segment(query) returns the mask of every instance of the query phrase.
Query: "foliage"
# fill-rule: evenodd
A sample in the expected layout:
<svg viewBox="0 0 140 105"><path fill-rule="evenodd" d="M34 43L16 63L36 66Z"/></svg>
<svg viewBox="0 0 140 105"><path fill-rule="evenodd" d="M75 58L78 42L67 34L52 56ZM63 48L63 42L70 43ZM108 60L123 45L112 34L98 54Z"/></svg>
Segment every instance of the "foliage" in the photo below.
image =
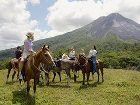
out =
<svg viewBox="0 0 140 105"><path fill-rule="evenodd" d="M124 40L119 38L118 36L111 33L107 34L106 36L100 37L94 36L94 34L86 33L86 31L82 31L75 30L75 31L51 38L41 40L34 42L34 48L35 50L40 48L42 46L47 43L49 46L50 44L50 51L52 52L53 56L53 57L57 57L59 58L61 57L63 53L68 53L68 49L72 47L72 45L75 49L77 54L78 55L81 48L83 48L85 51L86 55L88 55L88 53L91 48L93 48L93 45L96 45L98 53L97 56L100 59L104 61L105 65L105 67L110 68L126 68L139 70L140 68L140 43L133 41L130 39L126 39ZM8 49L10 50L1 51L0 54L0 59L6 59L9 57L14 57L14 49Z"/></svg>
<svg viewBox="0 0 140 105"><path fill-rule="evenodd" d="M8 64L10 60L10 57L9 59L1 60L0 61L0 70L8 68Z"/></svg>

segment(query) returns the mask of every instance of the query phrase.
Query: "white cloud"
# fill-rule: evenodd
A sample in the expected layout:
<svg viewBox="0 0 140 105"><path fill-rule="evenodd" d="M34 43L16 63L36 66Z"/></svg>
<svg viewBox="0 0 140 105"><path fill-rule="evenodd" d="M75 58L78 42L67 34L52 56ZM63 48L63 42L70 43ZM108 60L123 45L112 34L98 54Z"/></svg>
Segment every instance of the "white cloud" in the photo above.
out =
<svg viewBox="0 0 140 105"><path fill-rule="evenodd" d="M37 29L38 27L38 22L35 20L31 20L30 17L31 17L30 12L26 10L27 1L21 0L0 0L0 15L1 13L0 20L0 50L10 48L15 47L19 45L23 44L23 40L27 37L25 35L28 31L32 31Z"/></svg>
<svg viewBox="0 0 140 105"><path fill-rule="evenodd" d="M49 13L48 14L46 18L46 20L48 24L52 29L52 31L55 31L55 33L62 33L73 30L77 28L81 27L91 22L101 16L105 16L111 14L109 13L118 12L124 16L134 20L140 23L140 15L138 15L140 10L140 0L102 0L77 0L73 1L65 0L57 0L52 6L48 8Z"/></svg>
<svg viewBox="0 0 140 105"><path fill-rule="evenodd" d="M67 0L57 0L52 6L48 8L48 14L46 18L46 20L48 24L51 29L50 31L41 31L41 30L38 26L38 21L36 20L31 20L31 14L27 9L26 7L29 2L34 5L39 4L40 4L41 0L0 0L0 50L8 48L15 47L20 44L23 44L23 40L27 37L25 36L26 32L31 31L35 32L35 40L51 37L70 31L83 26L91 22L99 17L104 15L105 16L109 14L114 12L118 12L122 14L124 16L134 20L140 23L140 17L139 13L140 9L140 0L88 0L75 0L71 1ZM99 2L102 1L104 2Z"/></svg>

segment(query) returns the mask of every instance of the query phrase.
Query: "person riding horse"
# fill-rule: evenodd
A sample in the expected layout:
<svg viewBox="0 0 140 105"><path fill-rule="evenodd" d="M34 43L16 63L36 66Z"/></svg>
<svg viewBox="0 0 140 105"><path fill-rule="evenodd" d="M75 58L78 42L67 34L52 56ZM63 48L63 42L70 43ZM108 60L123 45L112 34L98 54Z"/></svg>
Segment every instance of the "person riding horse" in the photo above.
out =
<svg viewBox="0 0 140 105"><path fill-rule="evenodd" d="M23 68L25 60L30 54L35 53L32 47L33 45L34 36L32 35L35 33L31 32L29 32L26 34L27 38L24 42L24 49L22 54L21 59L19 63L19 79L22 79L23 78L21 72Z"/></svg>
<svg viewBox="0 0 140 105"><path fill-rule="evenodd" d="M92 67L93 73L96 72L96 57L97 51L96 50L96 46L94 46L93 49L92 48L89 52L88 58L91 59L92 63Z"/></svg>
<svg viewBox="0 0 140 105"><path fill-rule="evenodd" d="M69 50L71 50L69 54L69 58L71 59L68 60L75 60L75 51L73 47Z"/></svg>
<svg viewBox="0 0 140 105"><path fill-rule="evenodd" d="M19 60L20 56L21 58L22 52L21 47L19 45L16 49L15 54L15 58L11 59L12 68L15 69L16 69L16 65L18 64Z"/></svg>
<svg viewBox="0 0 140 105"><path fill-rule="evenodd" d="M19 59L22 55L22 51L20 46L18 46L15 52L16 59Z"/></svg>
<svg viewBox="0 0 140 105"><path fill-rule="evenodd" d="M8 80L11 70L14 70L12 77L12 82L16 73L17 73L17 79L19 76L18 70L19 62L20 58L22 54L22 51L20 46L18 46L15 52L15 58L13 58L9 61L8 65L8 69L7 80L6 82L8 82Z"/></svg>

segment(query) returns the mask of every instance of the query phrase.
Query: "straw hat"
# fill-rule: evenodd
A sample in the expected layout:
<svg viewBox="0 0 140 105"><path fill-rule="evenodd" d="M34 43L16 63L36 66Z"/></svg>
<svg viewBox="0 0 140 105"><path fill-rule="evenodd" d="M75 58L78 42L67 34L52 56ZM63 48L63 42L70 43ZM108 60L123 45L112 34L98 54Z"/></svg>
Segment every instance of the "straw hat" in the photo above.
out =
<svg viewBox="0 0 140 105"><path fill-rule="evenodd" d="M28 37L33 37L34 33L33 32L29 32L25 35Z"/></svg>

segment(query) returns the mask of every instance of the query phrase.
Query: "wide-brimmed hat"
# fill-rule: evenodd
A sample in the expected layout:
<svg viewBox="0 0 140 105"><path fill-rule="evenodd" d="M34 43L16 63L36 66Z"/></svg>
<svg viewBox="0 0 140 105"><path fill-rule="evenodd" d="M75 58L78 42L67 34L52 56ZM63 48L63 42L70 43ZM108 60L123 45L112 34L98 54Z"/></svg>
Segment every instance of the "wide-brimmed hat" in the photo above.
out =
<svg viewBox="0 0 140 105"><path fill-rule="evenodd" d="M33 32L29 32L25 35L28 37L33 37L34 33Z"/></svg>

